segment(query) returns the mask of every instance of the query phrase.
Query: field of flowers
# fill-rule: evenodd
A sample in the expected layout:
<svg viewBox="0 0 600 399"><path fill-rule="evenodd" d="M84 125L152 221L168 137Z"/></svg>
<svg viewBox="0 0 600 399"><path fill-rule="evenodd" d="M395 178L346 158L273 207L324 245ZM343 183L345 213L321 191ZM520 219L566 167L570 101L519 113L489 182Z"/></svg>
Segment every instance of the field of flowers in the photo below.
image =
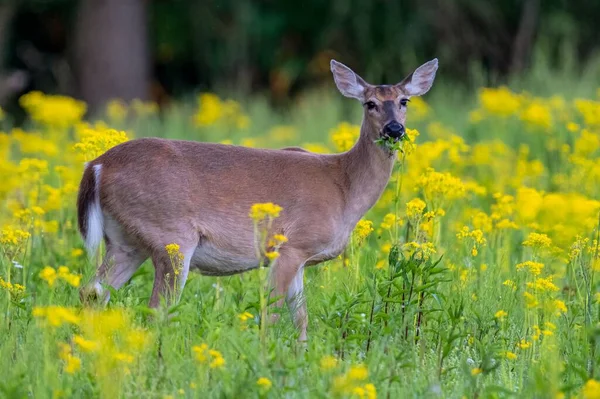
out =
<svg viewBox="0 0 600 399"><path fill-rule="evenodd" d="M178 305L154 311L147 307L153 279L153 268L148 261L125 287L112 294L109 306L81 305L78 290L95 272L95 261L88 259L77 231L75 198L84 163L112 147L135 137L156 136L270 148L298 145L313 152L346 152L358 138L361 107L331 91L301 98L288 113L276 112L260 99L245 104L202 93L194 105L180 104L161 114L154 104L111 102L102 121L84 122L85 104L66 97L29 93L20 99L31 119L25 129L12 128L5 119L0 146L0 398L100 397L197 398L248 397L396 398L405 397L479 397L600 398L600 89L582 98L542 97L502 88L484 88L463 104L440 97L430 104L413 97L408 110L409 141L405 143L388 187L375 207L358 224L343 257L308 269L304 280L310 319L308 344L299 344L287 311L278 324L259 323L264 309L263 270L230 277L213 278L192 274Z"/></svg>

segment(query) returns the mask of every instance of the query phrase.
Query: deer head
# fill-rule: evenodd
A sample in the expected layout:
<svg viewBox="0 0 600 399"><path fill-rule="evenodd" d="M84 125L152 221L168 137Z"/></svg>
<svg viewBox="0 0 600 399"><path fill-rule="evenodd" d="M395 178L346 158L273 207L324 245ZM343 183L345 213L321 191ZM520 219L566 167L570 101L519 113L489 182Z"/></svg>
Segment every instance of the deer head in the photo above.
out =
<svg viewBox="0 0 600 399"><path fill-rule="evenodd" d="M405 123L407 106L411 97L425 94L432 86L438 66L437 58L423 64L399 83L394 85L374 85L370 84L342 63L331 59L331 68L337 88L345 96L359 100L364 107L364 114L363 125L367 127L366 131L371 135L370 139L376 140L381 138L385 139L400 140L405 133Z"/></svg>

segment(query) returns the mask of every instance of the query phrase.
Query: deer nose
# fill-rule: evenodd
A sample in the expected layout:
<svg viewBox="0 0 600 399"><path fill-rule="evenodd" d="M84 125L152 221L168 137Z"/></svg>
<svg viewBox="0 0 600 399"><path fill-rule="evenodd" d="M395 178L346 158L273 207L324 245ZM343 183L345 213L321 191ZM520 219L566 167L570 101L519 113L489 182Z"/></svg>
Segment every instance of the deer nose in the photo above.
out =
<svg viewBox="0 0 600 399"><path fill-rule="evenodd" d="M403 125L395 121L392 121L384 126L383 133L388 136L397 139L401 138L405 133L405 129Z"/></svg>

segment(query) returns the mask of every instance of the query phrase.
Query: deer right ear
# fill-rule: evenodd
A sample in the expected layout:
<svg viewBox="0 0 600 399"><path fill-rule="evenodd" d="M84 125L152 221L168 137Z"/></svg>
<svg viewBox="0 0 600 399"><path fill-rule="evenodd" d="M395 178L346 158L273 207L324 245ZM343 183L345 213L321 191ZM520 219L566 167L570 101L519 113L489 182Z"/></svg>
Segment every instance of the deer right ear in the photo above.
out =
<svg viewBox="0 0 600 399"><path fill-rule="evenodd" d="M435 78L438 67L438 59L434 57L434 59L422 65L400 83L395 86L402 88L401 89L409 96L420 96L428 92L432 85Z"/></svg>
<svg viewBox="0 0 600 399"><path fill-rule="evenodd" d="M365 90L368 85L364 80L345 65L332 59L330 64L336 85L339 90L344 96L357 99L362 102L364 99L364 94Z"/></svg>

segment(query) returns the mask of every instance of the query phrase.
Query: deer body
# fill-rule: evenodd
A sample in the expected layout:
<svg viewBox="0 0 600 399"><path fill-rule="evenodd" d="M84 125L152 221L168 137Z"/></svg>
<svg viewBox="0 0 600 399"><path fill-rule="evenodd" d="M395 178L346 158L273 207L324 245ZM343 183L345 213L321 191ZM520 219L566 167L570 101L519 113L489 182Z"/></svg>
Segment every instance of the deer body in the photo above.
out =
<svg viewBox="0 0 600 399"><path fill-rule="evenodd" d="M182 289L189 270L197 268L202 274L218 276L239 273L258 267L264 260L256 258L253 223L248 214L254 203L273 202L283 207L280 217L274 220L270 233L284 234L289 240L281 248L272 272L272 280L276 295L286 296L302 339L306 338L307 317L304 302L299 300L303 285L303 268L335 257L342 252L356 223L376 202L388 182L396 154L373 143L382 133L382 127L375 123L363 123L359 140L349 152L332 155L315 154L295 149L271 150L152 138L134 140L115 147L88 164L83 176L78 199L79 227L89 249L93 251L103 236L106 243L106 255L95 280L87 289L108 299L100 284L105 282L118 290L148 257L152 258L155 269L155 279L150 305L157 306L161 296L174 289ZM182 271L175 277L164 246L171 243L177 243L184 257ZM391 99L404 95L401 90L388 87L372 86L374 96L387 93ZM395 111L386 110L386 118L392 117L396 123L404 123ZM365 121L369 120L370 109L365 111Z"/></svg>

